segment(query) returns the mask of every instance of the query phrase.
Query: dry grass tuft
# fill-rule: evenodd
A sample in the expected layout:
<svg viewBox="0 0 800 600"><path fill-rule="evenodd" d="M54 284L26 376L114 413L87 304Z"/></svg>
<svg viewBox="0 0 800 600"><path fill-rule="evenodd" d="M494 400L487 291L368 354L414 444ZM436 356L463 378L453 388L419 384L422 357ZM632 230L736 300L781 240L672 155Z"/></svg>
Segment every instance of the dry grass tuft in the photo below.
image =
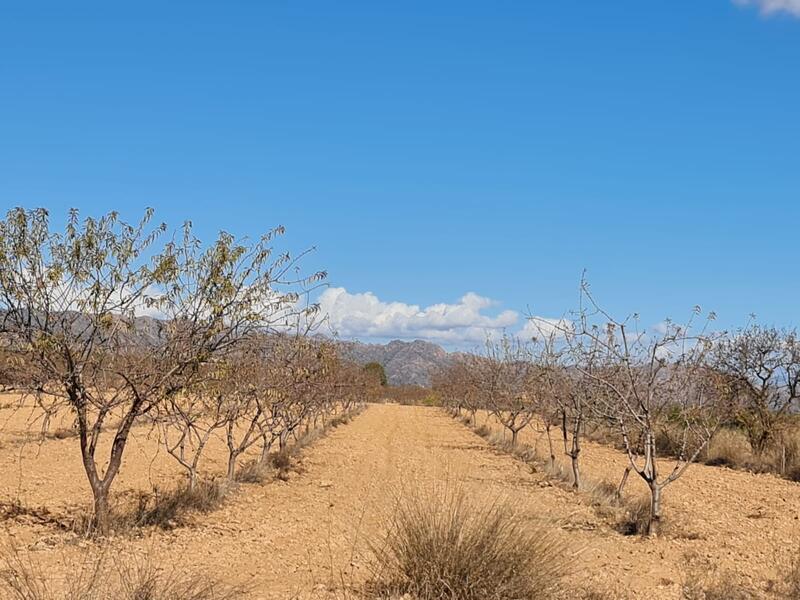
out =
<svg viewBox="0 0 800 600"><path fill-rule="evenodd" d="M235 478L236 482L250 484L262 484L272 480L275 476L275 470L270 463L264 463L259 460L252 460L245 463L237 472Z"/></svg>
<svg viewBox="0 0 800 600"><path fill-rule="evenodd" d="M168 530L185 525L187 516L192 513L207 513L219 508L233 488L226 484L225 480L198 480L192 490L187 482L175 488L164 491L157 488L150 493L140 492L132 499L128 498L118 499L111 508L109 518L109 530L116 534L127 534L139 528L153 526ZM95 537L93 511L84 509L75 511L71 519L61 527L83 537Z"/></svg>
<svg viewBox="0 0 800 600"><path fill-rule="evenodd" d="M614 526L616 530L624 535L643 535L647 534L650 512L650 498L645 496L637 496L625 500L621 511L619 511ZM661 524L662 528L664 524L664 519L662 516Z"/></svg>
<svg viewBox="0 0 800 600"><path fill-rule="evenodd" d="M715 434L710 443L706 455L705 463L712 466L719 466L740 467L752 461L752 454L749 442L742 432L734 429L721 429Z"/></svg>
<svg viewBox="0 0 800 600"><path fill-rule="evenodd" d="M119 574L119 588L120 598L135 600L232 600L243 597L244 590L223 585L214 580L194 574L181 573L175 570L163 570L153 565L152 561L140 561L127 566L119 562L116 567Z"/></svg>
<svg viewBox="0 0 800 600"><path fill-rule="evenodd" d="M238 587L231 587L197 573L186 573L156 566L149 555L126 560L103 553L90 557L85 557L81 563L68 565L69 576L65 579L60 589L51 574L45 575L37 563L12 546L0 550L0 597L6 600L234 600L244 597L246 590Z"/></svg>
<svg viewBox="0 0 800 600"><path fill-rule="evenodd" d="M485 424L483 424L476 428L474 432L481 437L485 438L489 438L491 435L491 431L489 427Z"/></svg>
<svg viewBox="0 0 800 600"><path fill-rule="evenodd" d="M49 431L44 434L45 439L58 440L77 438L79 435L77 428L71 428L61 427L51 431Z"/></svg>
<svg viewBox="0 0 800 600"><path fill-rule="evenodd" d="M285 449L270 455L270 463L277 473L277 478L284 480L288 479L288 474L293 464L292 453L287 449Z"/></svg>
<svg viewBox="0 0 800 600"><path fill-rule="evenodd" d="M607 481L603 480L599 481L591 482L583 489L591 496L593 504L603 506L617 506L621 503L618 491L619 486Z"/></svg>
<svg viewBox="0 0 800 600"><path fill-rule="evenodd" d="M352 420L353 415L350 413L346 413L333 417L328 423L328 427L332 428L336 428L342 425L347 424Z"/></svg>
<svg viewBox="0 0 800 600"><path fill-rule="evenodd" d="M532 600L552 598L559 588L567 570L566 550L549 531L523 522L509 505L495 502L484 506L469 500L464 492L456 491L420 498L407 498L400 501L391 522L385 543L375 550L377 565L373 578L367 585L367 596L371 598L401 597L405 594L417 600Z"/></svg>
<svg viewBox="0 0 800 600"><path fill-rule="evenodd" d="M139 504L135 512L133 520L136 524L144 526L156 526L164 528L171 528L179 524L184 515L191 512L209 512L218 508L224 500L230 489L224 482L217 480L199 480L192 489L186 484L160 494L158 489L152 497L143 499Z"/></svg>

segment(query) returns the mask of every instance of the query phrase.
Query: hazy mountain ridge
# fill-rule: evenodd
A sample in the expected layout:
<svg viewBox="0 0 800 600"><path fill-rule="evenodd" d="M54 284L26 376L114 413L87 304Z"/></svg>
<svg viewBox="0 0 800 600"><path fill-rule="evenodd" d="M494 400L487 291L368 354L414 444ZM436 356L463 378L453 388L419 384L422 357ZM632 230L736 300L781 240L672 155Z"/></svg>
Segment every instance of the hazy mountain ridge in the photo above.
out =
<svg viewBox="0 0 800 600"><path fill-rule="evenodd" d="M390 385L414 385L429 386L432 373L450 363L454 355L435 343L421 340L408 341L394 340L385 344L371 343L364 343L357 341L337 341L344 357L362 365L371 362L380 363L384 368ZM165 322L149 316L137 316L127 320L127 325L116 332L113 342L116 346L122 345L143 348L153 348L163 342L165 333ZM90 316L68 311L60 315L51 326L57 332L60 328L71 329L75 332L90 332L92 323ZM5 325L7 333L14 330L14 323L6 323L4 319L7 315L0 310L0 331ZM112 343L112 339L107 339L101 335L99 343Z"/></svg>
<svg viewBox="0 0 800 600"><path fill-rule="evenodd" d="M394 339L386 344L370 344L354 341L343 341L339 343L344 356L359 364L374 362L380 363L384 367L388 381L392 385L429 385L431 374L436 370L448 364L452 356L439 345L421 340L416 340L409 342Z"/></svg>

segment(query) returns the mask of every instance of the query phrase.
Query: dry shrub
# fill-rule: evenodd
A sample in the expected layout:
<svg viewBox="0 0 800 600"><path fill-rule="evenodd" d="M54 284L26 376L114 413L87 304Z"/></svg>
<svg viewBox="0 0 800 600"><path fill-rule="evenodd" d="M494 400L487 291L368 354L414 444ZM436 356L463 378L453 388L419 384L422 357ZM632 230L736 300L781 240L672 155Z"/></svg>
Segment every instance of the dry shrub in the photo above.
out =
<svg viewBox="0 0 800 600"><path fill-rule="evenodd" d="M763 469L778 473L793 481L800 481L800 431L795 427L787 427L781 431L762 457Z"/></svg>
<svg viewBox="0 0 800 600"><path fill-rule="evenodd" d="M657 430L655 436L656 449L659 456L668 456L672 457L679 456L683 450L682 430L667 423L661 425Z"/></svg>
<svg viewBox="0 0 800 600"><path fill-rule="evenodd" d="M173 570L163 570L154 565L152 561L145 560L127 564L118 561L116 565L119 576L119 597L132 600L231 600L244 597L244 590L223 585L217 581L193 574L188 574Z"/></svg>
<svg viewBox="0 0 800 600"><path fill-rule="evenodd" d="M238 483L257 484L262 484L273 479L275 475L275 471L270 464L266 464L258 460L252 460L247 462L236 472L235 479Z"/></svg>
<svg viewBox="0 0 800 600"><path fill-rule="evenodd" d="M292 466L292 457L291 453L288 449L284 449L270 455L270 462L272 466L278 473L278 477L280 477L288 472Z"/></svg>
<svg viewBox="0 0 800 600"><path fill-rule="evenodd" d="M618 493L618 486L610 482L604 480L591 482L583 488L588 493L592 499L592 503L597 506L608 507L617 507L620 503L620 499Z"/></svg>
<svg viewBox="0 0 800 600"><path fill-rule="evenodd" d="M615 427L611 427L605 423L587 423L584 433L585 438L596 443L620 449L624 449L620 434Z"/></svg>
<svg viewBox="0 0 800 600"><path fill-rule="evenodd" d="M86 556L77 564L67 560L67 571L70 575L64 579L61 590L55 583L52 573L45 574L36 562L13 546L7 546L0 551L0 596L5 600L229 600L243 598L246 590L240 587L231 587L200 574L180 572L173 568L160 568L153 561L150 555L125 560L115 555L112 559L109 552L101 552L94 556Z"/></svg>
<svg viewBox="0 0 800 600"><path fill-rule="evenodd" d="M524 522L509 504L498 502L480 504L470 500L464 492L445 490L444 493L401 499L392 518L384 544L375 550L377 564L373 577L367 585L367 595L371 598L389 598L407 595L417 600L533 600L553 597L566 573L567 561L565 549L548 530Z"/></svg>
<svg viewBox="0 0 800 600"><path fill-rule="evenodd" d="M733 467L738 467L747 464L752 461L752 453L750 445L746 437L741 431L734 429L720 429L711 440L707 450L705 463L712 466L719 465Z"/></svg>
<svg viewBox="0 0 800 600"><path fill-rule="evenodd" d="M492 432L488 439L489 443L495 448L507 453L513 453L514 449L510 439L506 438L503 431L499 432Z"/></svg>
<svg viewBox="0 0 800 600"><path fill-rule="evenodd" d="M352 417L351 413L346 413L333 417L328 423L328 427L335 428L348 423L351 421Z"/></svg>
<svg viewBox="0 0 800 600"><path fill-rule="evenodd" d="M11 600L47 600L50 596L45 581L41 576L37 565L27 556L23 556L14 545L10 545L0 550L0 590L2 597ZM71 600L68 595L64 600Z"/></svg>
<svg viewBox="0 0 800 600"><path fill-rule="evenodd" d="M483 424L476 428L474 432L481 437L485 438L489 438L491 434L491 430L487 425Z"/></svg>
<svg viewBox="0 0 800 600"><path fill-rule="evenodd" d="M79 435L77 428L71 428L61 427L45 434L45 439L59 440L77 438Z"/></svg>
<svg viewBox="0 0 800 600"><path fill-rule="evenodd" d="M561 463L557 461L552 461L548 459L544 464L548 477L555 480L568 485L572 485L574 481L574 477L570 468L566 467ZM528 461L535 460L535 454L533 459L528 459Z"/></svg>
<svg viewBox="0 0 800 600"><path fill-rule="evenodd" d="M650 498L646 496L637 496L625 500L621 508L622 510L618 512L615 527L616 530L625 535L645 535L647 532L651 508L650 503ZM664 520L662 515L661 525L663 528Z"/></svg>
<svg viewBox="0 0 800 600"><path fill-rule="evenodd" d="M189 512L209 512L218 508L224 500L230 489L224 482L217 480L199 480L192 489L187 483L164 493L157 491L151 496L142 496L131 520L135 524L141 526L156 526L164 528L171 528L181 523L183 517Z"/></svg>
<svg viewBox="0 0 800 600"><path fill-rule="evenodd" d="M129 496L121 495L116 497L110 507L109 518L109 531L118 534L126 534L143 527L153 526L168 530L185 525L187 515L194 512L206 513L218 509L232 489L224 480L202 480L197 481L194 488L190 488L187 482L174 488L163 491L157 488L150 492L139 492ZM98 533L95 529L93 512L89 509L77 509L72 512L71 518L59 526L80 536L90 538L97 537Z"/></svg>

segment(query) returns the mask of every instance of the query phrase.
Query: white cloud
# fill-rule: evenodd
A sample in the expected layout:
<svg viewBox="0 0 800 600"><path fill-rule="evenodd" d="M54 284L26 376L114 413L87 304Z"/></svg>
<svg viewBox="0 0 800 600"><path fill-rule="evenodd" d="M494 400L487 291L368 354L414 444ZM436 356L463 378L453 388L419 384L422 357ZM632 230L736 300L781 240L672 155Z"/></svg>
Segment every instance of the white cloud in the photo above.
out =
<svg viewBox="0 0 800 600"><path fill-rule="evenodd" d="M781 12L788 13L795 16L800 17L800 0L733 0L737 5L753 5L759 7L762 14L769 15Z"/></svg>
<svg viewBox="0 0 800 600"><path fill-rule="evenodd" d="M327 315L332 329L345 338L379 338L424 339L447 344L460 345L480 343L517 324L518 312L506 310L493 316L483 312L496 304L495 301L471 292L467 293L455 304L440 303L425 307L399 302L384 302L372 293L349 293L345 288L327 288L319 298L321 312Z"/></svg>

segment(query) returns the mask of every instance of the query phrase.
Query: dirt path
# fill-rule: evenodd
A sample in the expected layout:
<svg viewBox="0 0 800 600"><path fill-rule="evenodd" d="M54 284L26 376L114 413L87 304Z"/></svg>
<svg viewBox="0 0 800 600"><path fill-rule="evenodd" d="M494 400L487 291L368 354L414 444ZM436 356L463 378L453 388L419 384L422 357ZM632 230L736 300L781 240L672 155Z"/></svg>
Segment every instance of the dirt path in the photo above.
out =
<svg viewBox="0 0 800 600"><path fill-rule="evenodd" d="M758 561L740 565L757 581L768 579L767 541L773 543L778 508L791 484L770 478L768 489L751 489L751 503L769 503L768 518L747 520L750 527L737 531L712 521L698 539L669 539L650 541L622 536L604 526L587 500L546 482L543 475L507 455L495 452L480 438L436 408L372 405L351 423L336 429L304 452L303 471L286 482L277 481L264 485L245 485L220 510L194 518L192 525L169 531L156 530L141 538L114 538L112 548L121 555L148 553L165 561L188 566L230 582L245 583L253 589L253 597L272 600L324 596L327 589L362 581L368 574L369 541L378 539L398 494L450 482L485 500L508 497L531 523L546 521L560 532L572 550L580 553L574 562L577 579L641 598L678 598L680 566L687 551L701 552L736 565L737 553L752 547L748 559L761 556ZM7 522L7 533L35 549L36 559L54 570L83 550L46 526ZM80 483L71 467L62 470L42 467L14 484L47 505L64 506L55 490L71 490ZM735 477L723 477L707 493L727 497L742 483ZM587 475L591 475L593 461L601 467L613 459L598 450L587 452ZM147 488L153 473L142 474L139 482L133 469L125 481L127 486ZM53 447L75 453L68 440L58 440L40 451L41 456L52 456ZM723 519L728 512L751 510L720 504L713 519ZM708 532L716 527L727 540ZM149 456L147 445L143 440L140 451ZM748 537L739 543L737 535ZM5 449L0 454L8 462Z"/></svg>

